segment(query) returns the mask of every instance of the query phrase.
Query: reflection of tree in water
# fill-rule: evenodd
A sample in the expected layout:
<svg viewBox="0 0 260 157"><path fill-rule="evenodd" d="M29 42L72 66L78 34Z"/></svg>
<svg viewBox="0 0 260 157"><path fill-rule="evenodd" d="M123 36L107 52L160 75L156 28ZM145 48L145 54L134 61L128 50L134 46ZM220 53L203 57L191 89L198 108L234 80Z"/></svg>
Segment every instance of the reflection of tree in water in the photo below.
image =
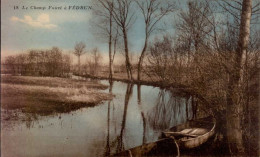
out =
<svg viewBox="0 0 260 157"><path fill-rule="evenodd" d="M38 121L38 116L34 113L25 113L25 123L27 128L29 129L34 127L34 123L37 119Z"/></svg>
<svg viewBox="0 0 260 157"><path fill-rule="evenodd" d="M140 109L141 115L143 122L143 137L142 142L143 144L146 143L146 136L145 138L146 132L146 120L145 115L142 109L142 105L141 94L141 86L139 85L137 85L137 97L138 105Z"/></svg>
<svg viewBox="0 0 260 157"><path fill-rule="evenodd" d="M124 150L123 136L125 128L126 119L128 106L129 101L132 94L133 84L127 84L127 88L125 96L125 103L123 117L121 128L120 134L117 139L118 140L118 144L117 147L116 152L120 152Z"/></svg>
<svg viewBox="0 0 260 157"><path fill-rule="evenodd" d="M181 97L177 96L166 90L161 90L158 95L158 97L156 101L156 105L147 113L148 117L148 121L152 128L156 130L161 130L166 129L168 128L184 122L192 116L191 103L191 97Z"/></svg>
<svg viewBox="0 0 260 157"><path fill-rule="evenodd" d="M105 156L109 156L110 154L110 108L111 102L114 100L110 100L109 102L108 100L108 104L107 119L107 142L105 152ZM113 82L111 79L109 82L110 86L109 87L109 93L112 94Z"/></svg>
<svg viewBox="0 0 260 157"><path fill-rule="evenodd" d="M127 84L127 87L125 96L124 105L123 118L122 120L120 133L115 139L110 142L109 136L110 128L110 103L112 102L113 104L113 101L111 101L108 103L108 129L107 142L105 155L107 156L110 155L110 152L112 148L114 148L116 149L116 153L120 152L124 150L123 136L124 136L126 120L128 105L130 99L132 94L133 84ZM111 87L111 91L110 91L112 94L112 86L109 87ZM115 127L115 131L116 133L116 129ZM113 109L114 111L114 106ZM116 126L115 124L114 126Z"/></svg>
<svg viewBox="0 0 260 157"><path fill-rule="evenodd" d="M26 120L25 125L26 123L26 128L31 129L29 128L33 128L34 124L34 121L30 120Z"/></svg>

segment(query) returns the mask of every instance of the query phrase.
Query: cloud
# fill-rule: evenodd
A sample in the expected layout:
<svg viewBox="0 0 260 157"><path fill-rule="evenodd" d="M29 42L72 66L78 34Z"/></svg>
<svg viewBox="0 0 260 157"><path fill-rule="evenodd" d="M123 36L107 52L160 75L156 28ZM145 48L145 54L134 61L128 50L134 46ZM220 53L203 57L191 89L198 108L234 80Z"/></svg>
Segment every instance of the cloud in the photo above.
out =
<svg viewBox="0 0 260 157"><path fill-rule="evenodd" d="M50 22L49 17L49 15L47 14L42 14L38 16L37 21L44 23L49 23Z"/></svg>
<svg viewBox="0 0 260 157"><path fill-rule="evenodd" d="M21 19L15 16L11 17L11 19L10 20L15 22L19 22L27 24L33 27L48 29L53 29L58 27L57 25L53 24L50 23L50 19L48 14L44 14L44 13L38 16L36 20L34 20L31 16L25 15L23 19Z"/></svg>

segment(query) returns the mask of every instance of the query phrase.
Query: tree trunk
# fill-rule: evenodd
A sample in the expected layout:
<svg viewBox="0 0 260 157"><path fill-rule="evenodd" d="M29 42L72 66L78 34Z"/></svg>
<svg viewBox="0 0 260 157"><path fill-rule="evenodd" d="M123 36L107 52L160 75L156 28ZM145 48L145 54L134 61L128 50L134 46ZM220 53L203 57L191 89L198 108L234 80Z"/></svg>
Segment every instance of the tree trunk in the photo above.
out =
<svg viewBox="0 0 260 157"><path fill-rule="evenodd" d="M243 55L246 51L248 46L250 31L250 24L252 8L252 0L243 0L241 16L240 27L240 31L237 48L235 53L234 56L234 61L232 69L232 72L229 76L228 88L227 95L227 116L226 114L227 122L227 135L229 146L230 153L235 156L244 154L244 150L242 134L242 128L241 124L243 109L243 107L240 100L240 96L239 89L241 85L241 80L243 76L242 69L242 59Z"/></svg>
<svg viewBox="0 0 260 157"><path fill-rule="evenodd" d="M113 100L110 100L109 102L108 100L108 105L107 120L107 143L106 147L105 156L109 156L110 154L110 150L111 152L110 147L110 110L111 102ZM113 82L111 81L113 80L109 81L109 93L112 94Z"/></svg>
<svg viewBox="0 0 260 157"><path fill-rule="evenodd" d="M142 105L141 94L141 85L137 85L137 99L139 107L140 107L141 115L143 122L143 142L142 140L143 143L141 144L145 144L146 142L146 120L145 115L142 109Z"/></svg>
<svg viewBox="0 0 260 157"><path fill-rule="evenodd" d="M111 68L112 75L114 74L114 65L113 64L114 63L114 58L116 53L116 49L117 49L117 34L114 41L114 52L112 56L112 59L111 62L112 62L112 67ZM118 30L117 30L118 31ZM117 33L118 33L118 32Z"/></svg>
<svg viewBox="0 0 260 157"><path fill-rule="evenodd" d="M109 79L112 80L112 76L113 78L112 73L112 11L110 11L110 19L109 26L110 24L109 29Z"/></svg>
<svg viewBox="0 0 260 157"><path fill-rule="evenodd" d="M78 72L80 75L80 69L81 71L80 64L80 56L78 56Z"/></svg>
<svg viewBox="0 0 260 157"><path fill-rule="evenodd" d="M146 36L145 43L143 49L141 53L141 56L139 58L138 67L138 71L137 80L140 81L141 79L141 77L142 65L145 54L145 52L147 48L147 44L148 40Z"/></svg>
<svg viewBox="0 0 260 157"><path fill-rule="evenodd" d="M127 33L124 27L123 30L123 36L124 40L125 52L125 56L126 62L125 60L126 65L127 75L128 75L128 79L133 80L132 75L132 71L131 64L129 58L128 42Z"/></svg>

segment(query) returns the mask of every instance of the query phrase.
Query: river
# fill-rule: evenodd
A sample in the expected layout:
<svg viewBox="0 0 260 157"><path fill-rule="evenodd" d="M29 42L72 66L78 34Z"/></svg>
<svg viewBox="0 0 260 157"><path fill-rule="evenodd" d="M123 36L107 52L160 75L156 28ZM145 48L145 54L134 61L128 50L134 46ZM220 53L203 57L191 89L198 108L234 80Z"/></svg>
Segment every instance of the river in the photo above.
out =
<svg viewBox="0 0 260 157"><path fill-rule="evenodd" d="M23 121L18 123L14 123L11 127L2 127L1 137L2 147L2 155L6 157L12 157L16 156L23 157L40 157L44 156L67 157L72 157L103 156L111 154L140 145L147 142L151 142L157 140L163 130L181 123L193 118L192 101L192 97L173 94L174 92L156 87L142 85L142 86L135 85L119 82L114 82L111 84L107 81L101 81L101 83L109 85L109 88L103 92L109 92L116 96L110 101L105 101L94 107L88 107L67 113L48 116L43 116L31 121Z"/></svg>

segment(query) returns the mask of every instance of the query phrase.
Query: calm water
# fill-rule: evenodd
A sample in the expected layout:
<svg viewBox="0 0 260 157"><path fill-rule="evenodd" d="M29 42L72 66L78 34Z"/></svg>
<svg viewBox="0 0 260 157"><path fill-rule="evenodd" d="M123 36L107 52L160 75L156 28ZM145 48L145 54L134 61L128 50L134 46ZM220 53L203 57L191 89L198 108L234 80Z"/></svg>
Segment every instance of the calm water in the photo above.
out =
<svg viewBox="0 0 260 157"><path fill-rule="evenodd" d="M70 157L75 156L79 157L96 156L102 156L117 152L137 146L147 142L155 141L163 130L170 127L184 122L188 119L192 119L192 112L191 97L183 97L174 95L169 91L149 86L142 86L132 85L120 82L114 82L105 92L111 92L116 96L113 100L104 102L94 107L84 108L68 113L42 117L38 118L38 120L15 123L10 127L3 127L1 136L2 152L2 156L7 157L13 157L17 156L22 157L55 156ZM104 84L110 85L107 81L100 81Z"/></svg>

